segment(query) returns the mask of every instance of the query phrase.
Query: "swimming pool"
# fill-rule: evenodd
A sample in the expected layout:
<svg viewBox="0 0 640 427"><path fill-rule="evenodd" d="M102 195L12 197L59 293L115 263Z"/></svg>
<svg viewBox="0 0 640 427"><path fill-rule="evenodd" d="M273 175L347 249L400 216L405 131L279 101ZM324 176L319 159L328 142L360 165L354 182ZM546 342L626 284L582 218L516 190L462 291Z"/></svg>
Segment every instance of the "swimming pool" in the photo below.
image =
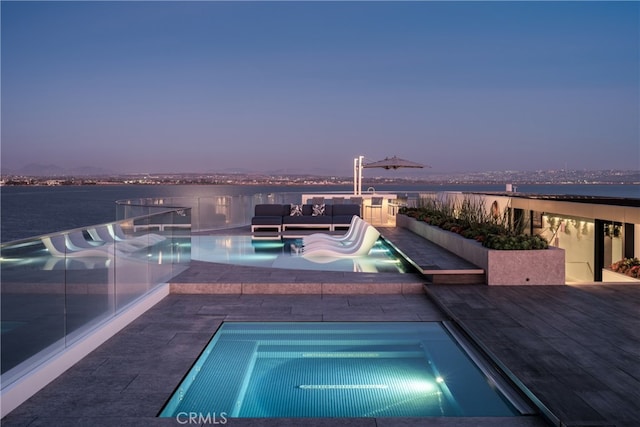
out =
<svg viewBox="0 0 640 427"><path fill-rule="evenodd" d="M228 418L315 417L420 417L439 416L509 417L522 414L498 389L494 378L486 376L456 341L441 322L284 322L253 323L249 322L224 322L159 415L163 417L176 417L182 414L217 414Z"/></svg>
<svg viewBox="0 0 640 427"><path fill-rule="evenodd" d="M411 266L382 239L378 240L367 256L314 260L313 258L303 257L297 251L301 244L301 238L256 238L246 235L216 235L198 236L192 236L191 245L191 259L200 261L273 268L333 271L381 272L405 273L412 270Z"/></svg>

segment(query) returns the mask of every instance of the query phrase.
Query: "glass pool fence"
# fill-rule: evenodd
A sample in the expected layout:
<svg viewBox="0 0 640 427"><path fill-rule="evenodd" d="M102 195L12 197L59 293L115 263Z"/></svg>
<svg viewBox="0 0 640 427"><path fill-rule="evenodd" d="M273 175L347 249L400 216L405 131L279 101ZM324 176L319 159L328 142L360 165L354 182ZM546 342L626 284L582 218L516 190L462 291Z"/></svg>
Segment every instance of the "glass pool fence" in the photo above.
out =
<svg viewBox="0 0 640 427"><path fill-rule="evenodd" d="M113 318L133 302L185 269L190 261L191 208L165 209L148 209L145 213L119 221L44 235L0 245L1 300L1 382L4 389L48 359L63 351L99 325Z"/></svg>
<svg viewBox="0 0 640 427"><path fill-rule="evenodd" d="M308 203L308 200L303 200L305 194L298 192L281 192L277 193L259 193L251 195L232 195L205 197L161 197L121 200L117 201L116 219L123 219L143 215L147 215L158 210L186 207L191 208L192 231L197 232L245 226L251 223L256 204L291 204ZM403 204L414 206L420 204L419 199L432 197L432 193L414 194ZM396 193L383 191L376 193L384 197L393 195L395 201ZM348 199L351 194L336 192L332 196L343 196L339 199ZM324 199L328 203L332 203L331 195Z"/></svg>
<svg viewBox="0 0 640 427"><path fill-rule="evenodd" d="M116 219L124 219L149 214L159 210L187 208L191 209L191 226L193 232L200 232L212 230L239 227L250 224L254 213L255 204L283 204L300 203L301 193L284 193L262 193L250 195L226 195L207 197L161 197L121 200L117 201Z"/></svg>

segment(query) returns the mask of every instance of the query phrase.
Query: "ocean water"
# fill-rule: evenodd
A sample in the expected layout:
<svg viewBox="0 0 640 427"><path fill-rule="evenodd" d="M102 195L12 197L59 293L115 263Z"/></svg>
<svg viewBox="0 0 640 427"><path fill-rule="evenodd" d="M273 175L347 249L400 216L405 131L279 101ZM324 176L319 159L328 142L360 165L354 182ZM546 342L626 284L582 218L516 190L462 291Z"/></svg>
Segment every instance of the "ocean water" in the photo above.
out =
<svg viewBox="0 0 640 427"><path fill-rule="evenodd" d="M290 192L295 193L328 192L340 191L347 192L352 191L352 186L323 186L311 185L307 186L243 185L151 185L129 186L111 185L113 186L0 187L0 242L7 242L59 231L113 221L116 220L116 200L152 197L207 197L219 195L248 195L262 193ZM516 188L519 193L558 195L584 195L631 198L640 199L640 185L566 185L521 185ZM505 185L375 185L376 190L411 194L432 191L504 191Z"/></svg>

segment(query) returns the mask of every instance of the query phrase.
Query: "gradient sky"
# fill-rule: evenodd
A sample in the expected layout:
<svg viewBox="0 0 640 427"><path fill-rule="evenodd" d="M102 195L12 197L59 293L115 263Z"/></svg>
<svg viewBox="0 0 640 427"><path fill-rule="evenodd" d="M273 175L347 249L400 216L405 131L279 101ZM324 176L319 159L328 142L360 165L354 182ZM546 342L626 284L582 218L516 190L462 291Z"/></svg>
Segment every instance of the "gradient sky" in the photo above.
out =
<svg viewBox="0 0 640 427"><path fill-rule="evenodd" d="M94 166L117 172L172 172L287 171L350 175L354 157L361 154L370 162L394 155L433 166L424 172L561 169L639 169L639 38L640 6L638 2L86 2L1 2L2 129L1 162L3 170L15 170L31 163L55 164L63 167Z"/></svg>

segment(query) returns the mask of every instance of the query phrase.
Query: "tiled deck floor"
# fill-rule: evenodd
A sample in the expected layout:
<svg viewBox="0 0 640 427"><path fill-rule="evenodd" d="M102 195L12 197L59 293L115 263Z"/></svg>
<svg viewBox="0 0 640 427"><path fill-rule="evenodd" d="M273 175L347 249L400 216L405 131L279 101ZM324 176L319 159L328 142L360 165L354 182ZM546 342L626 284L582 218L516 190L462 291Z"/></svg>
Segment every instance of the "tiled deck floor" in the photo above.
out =
<svg viewBox="0 0 640 427"><path fill-rule="evenodd" d="M490 352L528 388L567 426L640 426L640 286L625 284L600 284L596 285L538 286L428 286L428 292L453 318Z"/></svg>
<svg viewBox="0 0 640 427"><path fill-rule="evenodd" d="M212 293L235 294L263 293L282 294L344 294L367 293L379 294L400 293L424 293L422 286L425 282L425 277L418 273L403 274L391 273L363 273L309 270L268 269L226 264L192 261L190 267L184 272L172 279L172 293ZM425 240L408 230L392 228L380 228L381 234L395 246L399 248L419 266L429 266L433 269L466 271L476 269L473 265L453 254ZM251 234L248 227L233 229L233 234ZM216 233L229 233L229 231L221 230Z"/></svg>
<svg viewBox="0 0 640 427"><path fill-rule="evenodd" d="M424 293L423 286L425 279L418 273L401 274L393 273L374 273L307 270L297 270L274 268L266 268L196 261L192 261L188 269L171 280L171 293L266 294L369 294ZM250 234L249 226L231 230L232 234ZM413 233L406 231L406 237L412 237ZM217 231L222 234L231 232L226 230ZM292 235L299 235L301 231L295 231Z"/></svg>
<svg viewBox="0 0 640 427"><path fill-rule="evenodd" d="M424 295L358 295L354 296L334 295L170 295L1 421L3 426L101 426L180 425L173 419L160 419L156 416L220 324L225 320L253 321L436 321L445 319L443 313ZM450 426L492 426L539 427L546 425L537 417L519 417L515 418L421 418L304 419L229 419L228 426L354 426L381 427L425 425Z"/></svg>
<svg viewBox="0 0 640 427"><path fill-rule="evenodd" d="M398 321L411 320L436 321L452 317L470 333L489 352L495 355L507 370L513 372L566 426L640 426L640 372L640 285L619 285L499 287L450 285L428 285L429 296L422 294L354 295L184 295L172 294L2 420L2 426L101 426L178 425L173 419L159 419L155 416L221 322L225 320L290 321ZM546 426L540 417L522 417L515 419L378 418L364 419L304 419L305 426L501 426ZM305 273L262 271L216 265L198 265L186 274L184 283L221 280L220 273L231 283L261 283L271 273L271 283L304 282ZM227 425L256 426L298 426L301 420L263 420L233 419ZM346 273L339 279L345 283L362 281L362 287L384 277L372 274L357 277ZM403 275L402 282L423 283L423 279L416 275Z"/></svg>

